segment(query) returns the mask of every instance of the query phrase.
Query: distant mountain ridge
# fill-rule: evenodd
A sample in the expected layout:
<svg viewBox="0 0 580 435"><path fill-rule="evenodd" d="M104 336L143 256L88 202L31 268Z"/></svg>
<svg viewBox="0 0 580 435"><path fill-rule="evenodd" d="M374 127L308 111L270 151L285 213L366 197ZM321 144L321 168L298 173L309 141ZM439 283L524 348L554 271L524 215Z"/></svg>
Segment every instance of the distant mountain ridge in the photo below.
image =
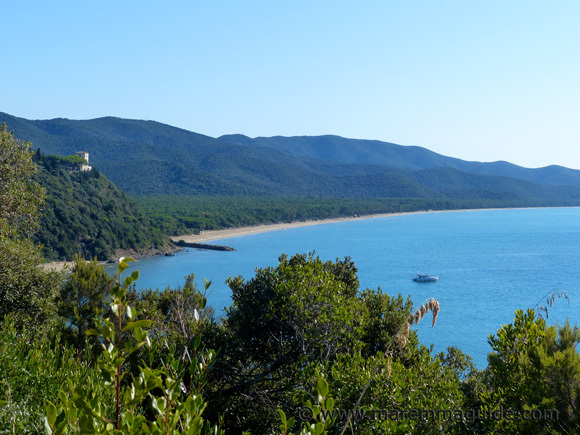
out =
<svg viewBox="0 0 580 435"><path fill-rule="evenodd" d="M487 162L466 161L456 158L444 156L419 146L405 146L374 140L348 139L338 136L329 135L319 136L281 137L259 137L252 139L243 135L221 135L218 139L246 145L266 146L303 156L312 157L343 163L359 163L384 165L409 170L429 169L439 167L447 167L477 174L510 177L541 184L554 185L569 185L580 187L580 171L555 165L538 168L526 168L505 161Z"/></svg>
<svg viewBox="0 0 580 435"><path fill-rule="evenodd" d="M539 204L560 205L580 205L580 171L557 166L534 169L524 168L505 162L486 163L465 161L441 155L419 146L403 146L380 141L349 139L336 136L249 138L242 135L229 135L213 138L153 121L132 120L110 117L79 121L59 118L51 120L27 120L0 112L0 122L5 122L17 138L32 142L34 149L40 148L44 154L68 155L80 150L89 151L92 165L99 169L121 189L132 195L180 194L184 195L275 196L361 198L435 198L521 200Z"/></svg>

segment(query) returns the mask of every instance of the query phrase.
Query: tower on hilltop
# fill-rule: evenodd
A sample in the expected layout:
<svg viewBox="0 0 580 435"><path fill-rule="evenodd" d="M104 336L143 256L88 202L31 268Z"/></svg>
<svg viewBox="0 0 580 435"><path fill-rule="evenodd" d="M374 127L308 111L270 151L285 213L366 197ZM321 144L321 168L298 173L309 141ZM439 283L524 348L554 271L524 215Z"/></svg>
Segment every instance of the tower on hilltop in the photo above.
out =
<svg viewBox="0 0 580 435"><path fill-rule="evenodd" d="M89 153L85 151L77 151L75 154L81 157L86 160L87 164L81 165L80 170L83 171L91 171L92 169L92 167L88 165L89 161Z"/></svg>

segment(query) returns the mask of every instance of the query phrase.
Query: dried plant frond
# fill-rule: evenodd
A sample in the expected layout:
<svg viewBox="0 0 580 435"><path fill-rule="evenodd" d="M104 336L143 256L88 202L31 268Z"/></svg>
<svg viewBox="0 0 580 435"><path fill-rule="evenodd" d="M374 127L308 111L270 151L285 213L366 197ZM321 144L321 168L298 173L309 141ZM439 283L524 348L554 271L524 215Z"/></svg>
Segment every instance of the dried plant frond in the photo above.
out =
<svg viewBox="0 0 580 435"><path fill-rule="evenodd" d="M387 380L390 379L391 374L392 370L392 359L390 356L387 360Z"/></svg>
<svg viewBox="0 0 580 435"><path fill-rule="evenodd" d="M435 326L438 315L440 309L439 302L436 300L432 298L430 302L430 303L432 306L433 319L432 323L432 327L434 327Z"/></svg>
<svg viewBox="0 0 580 435"><path fill-rule="evenodd" d="M565 292L553 290L555 291L547 292L546 305L542 305L539 301L534 308L535 310L537 307L539 317L542 317L542 312L544 312L547 320L549 317L549 308L552 308L557 298L563 298L570 302L568 295Z"/></svg>
<svg viewBox="0 0 580 435"><path fill-rule="evenodd" d="M431 313L433 317L432 326L433 327L435 326L438 315L440 308L439 302L435 299L431 298L428 302L421 304L420 308L418 308L414 314L410 315L409 321L405 327L408 329L410 325L417 324L423 319L426 314Z"/></svg>

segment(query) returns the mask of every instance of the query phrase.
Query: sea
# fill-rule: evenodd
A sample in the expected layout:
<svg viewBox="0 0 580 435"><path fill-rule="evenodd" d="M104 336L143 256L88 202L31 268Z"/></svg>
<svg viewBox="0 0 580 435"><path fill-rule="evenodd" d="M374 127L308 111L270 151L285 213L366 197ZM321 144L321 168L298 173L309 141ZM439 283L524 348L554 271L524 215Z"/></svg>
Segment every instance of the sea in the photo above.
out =
<svg viewBox="0 0 580 435"><path fill-rule="evenodd" d="M127 270L140 270L139 288L164 288L183 285L186 275L193 273L198 286L203 288L205 279L211 282L208 300L219 318L231 303L231 292L225 282L228 277L241 275L246 281L254 277L256 268L277 266L279 255L314 252L324 261L350 257L356 265L361 288L379 289L390 295L410 295L416 308L432 297L439 301L440 309L436 325L431 328L431 318L425 319L416 326L420 342L433 348L433 353L443 352L450 346L456 347L471 357L477 368L486 368L489 351L488 336L513 320L515 310L544 306L549 310L543 316L550 325L562 325L568 320L574 326L580 319L580 208L538 208L417 213L369 219L363 217L347 221L294 228L220 240L212 243L234 247L237 251L229 252L192 249L188 248L172 257L153 257L138 261ZM432 283L417 283L412 280L418 272L439 276L439 281ZM547 302L553 293L557 295L552 307Z"/></svg>

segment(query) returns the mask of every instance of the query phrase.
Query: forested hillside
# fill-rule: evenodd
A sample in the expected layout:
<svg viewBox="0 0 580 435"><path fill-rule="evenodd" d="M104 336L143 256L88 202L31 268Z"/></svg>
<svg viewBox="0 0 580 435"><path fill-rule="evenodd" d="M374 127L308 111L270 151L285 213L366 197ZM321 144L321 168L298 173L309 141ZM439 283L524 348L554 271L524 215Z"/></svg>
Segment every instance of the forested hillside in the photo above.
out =
<svg viewBox="0 0 580 435"><path fill-rule="evenodd" d="M475 174L507 177L546 185L557 186L568 185L580 187L580 171L555 165L538 168L525 168L505 161L487 162L466 161L456 158L441 155L419 146L405 146L374 140L350 139L332 135L287 137L280 136L251 138L239 135L225 135L218 138L223 141L257 147L267 147L300 156L311 157L339 163L382 165L400 169L411 170L429 169L443 167L455 169L465 172Z"/></svg>
<svg viewBox="0 0 580 435"><path fill-rule="evenodd" d="M31 142L45 153L67 155L82 149L90 152L91 162L121 189L131 195L251 196L355 198L475 199L524 201L542 205L580 205L580 171L554 166L537 169L522 168L505 162L485 163L464 161L440 155L421 147L396 145L384 142L349 139L333 136L250 139L240 135L223 136L217 139L151 121L128 120L110 117L81 121L62 119L32 121L0 113L0 122L6 122L17 138Z"/></svg>
<svg viewBox="0 0 580 435"><path fill-rule="evenodd" d="M553 206L580 206L580 171L557 167L526 169L504 162L487 163L469 162L440 155L421 147L396 145L384 142L342 138L337 136L250 138L240 135L229 135L217 139L156 122L123 119L110 117L81 121L62 119L32 121L0 113L0 121L5 121L16 137L33 143L43 154L70 155L81 149L90 153L91 164L109 178L118 188L139 201L156 228L167 234L177 235L201 230L275 222L404 211L498 207ZM105 258L121 246L143 247L162 236L147 231L147 236L122 231L122 226L112 224L110 216L98 217L102 229L84 230L80 215L72 226L78 230L60 238L47 227L59 223L62 231L72 228L48 209L39 238L47 247L45 253L48 258L69 257L77 250ZM114 222L127 224L117 213ZM49 198L48 207L54 205L56 198ZM75 219L75 212L62 219Z"/></svg>
<svg viewBox="0 0 580 435"><path fill-rule="evenodd" d="M55 156L44 156L36 152L35 158L38 168L33 178L46 190L46 201L40 213L40 227L33 237L34 241L43 245L43 256L48 260L71 260L78 252L86 258L96 257L100 260L107 260L114 256L118 249L146 252L152 252L163 249L168 242L167 238L158 230L152 227L148 218L139 208L137 204L96 169L86 172L70 172L62 168L62 159Z"/></svg>

